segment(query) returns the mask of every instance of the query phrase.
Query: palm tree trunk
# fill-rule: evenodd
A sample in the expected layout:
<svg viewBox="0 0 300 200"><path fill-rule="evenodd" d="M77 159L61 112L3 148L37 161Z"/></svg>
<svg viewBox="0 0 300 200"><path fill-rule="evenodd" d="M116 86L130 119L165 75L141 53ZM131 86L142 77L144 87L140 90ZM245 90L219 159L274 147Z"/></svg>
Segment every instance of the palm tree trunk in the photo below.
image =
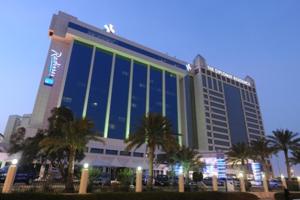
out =
<svg viewBox="0 0 300 200"><path fill-rule="evenodd" d="M73 182L74 166L75 155L76 151L74 149L70 149L69 160L68 164L67 179L65 187L65 191L68 192L74 192L75 190Z"/></svg>
<svg viewBox="0 0 300 200"><path fill-rule="evenodd" d="M286 166L288 178L289 182L291 179L290 164L289 165L288 151L286 150L284 150L284 153Z"/></svg>
<svg viewBox="0 0 300 200"><path fill-rule="evenodd" d="M269 180L270 176L269 169L268 165L269 165L267 160L266 160L263 158L261 159L262 163L263 171L265 172L265 176L267 181Z"/></svg>
<svg viewBox="0 0 300 200"><path fill-rule="evenodd" d="M149 147L149 175L147 185L149 189L152 189L153 183L153 170L154 154L154 149L153 147Z"/></svg>

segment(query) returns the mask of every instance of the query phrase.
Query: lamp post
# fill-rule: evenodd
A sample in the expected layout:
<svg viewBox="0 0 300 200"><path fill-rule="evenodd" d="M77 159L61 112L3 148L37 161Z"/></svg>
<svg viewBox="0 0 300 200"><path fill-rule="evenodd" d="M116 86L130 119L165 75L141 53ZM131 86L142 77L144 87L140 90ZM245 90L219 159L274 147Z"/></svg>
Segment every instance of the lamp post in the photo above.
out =
<svg viewBox="0 0 300 200"><path fill-rule="evenodd" d="M243 172L240 172L238 175L240 182L240 188L241 192L246 192L245 183L244 176Z"/></svg>
<svg viewBox="0 0 300 200"><path fill-rule="evenodd" d="M88 163L84 163L81 175L80 185L79 190L79 194L85 194L87 193L88 177L89 176L88 171L89 164Z"/></svg>
<svg viewBox="0 0 300 200"><path fill-rule="evenodd" d="M284 189L287 189L287 185L286 180L283 174L281 174L281 179L282 185Z"/></svg>
<svg viewBox="0 0 300 200"><path fill-rule="evenodd" d="M180 192L184 192L184 176L182 166L179 168L179 176L178 183L179 189L178 187L179 191Z"/></svg>
<svg viewBox="0 0 300 200"><path fill-rule="evenodd" d="M138 192L142 192L142 167L140 166L139 165L136 169L136 186L135 191Z"/></svg>
<svg viewBox="0 0 300 200"><path fill-rule="evenodd" d="M218 191L218 183L217 176L217 172L213 172L212 181L213 191Z"/></svg>
<svg viewBox="0 0 300 200"><path fill-rule="evenodd" d="M13 185L17 169L17 165L18 161L17 159L14 159L13 158L12 163L9 168L5 179L4 185L2 191L2 193L10 193L11 191L11 189Z"/></svg>
<svg viewBox="0 0 300 200"><path fill-rule="evenodd" d="M263 182L264 192L269 192L268 183L267 177L266 177L264 172L262 172L262 176Z"/></svg>

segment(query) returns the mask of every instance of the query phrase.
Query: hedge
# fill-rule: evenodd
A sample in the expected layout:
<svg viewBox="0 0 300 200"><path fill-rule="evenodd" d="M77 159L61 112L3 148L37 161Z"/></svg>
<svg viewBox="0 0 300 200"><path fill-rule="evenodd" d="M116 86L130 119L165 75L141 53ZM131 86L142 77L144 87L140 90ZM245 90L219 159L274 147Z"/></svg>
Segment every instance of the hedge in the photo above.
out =
<svg viewBox="0 0 300 200"><path fill-rule="evenodd" d="M248 193L234 192L195 192L191 193L187 192L186 193L170 192L143 192L141 193L97 193L81 195L77 194L65 194L43 193L20 193L0 194L0 200L258 200L258 197L253 194Z"/></svg>
<svg viewBox="0 0 300 200"><path fill-rule="evenodd" d="M283 192L279 192L281 193L275 193L274 198L275 196L275 200L285 200L285 197ZM289 196L289 198L290 200L295 199L300 199L300 193L293 193L291 192Z"/></svg>

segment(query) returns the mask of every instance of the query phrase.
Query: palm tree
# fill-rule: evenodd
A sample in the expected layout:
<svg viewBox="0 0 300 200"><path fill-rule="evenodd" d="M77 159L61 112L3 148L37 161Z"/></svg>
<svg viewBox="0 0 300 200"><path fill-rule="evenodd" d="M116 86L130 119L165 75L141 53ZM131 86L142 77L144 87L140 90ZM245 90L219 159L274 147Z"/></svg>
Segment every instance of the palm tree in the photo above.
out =
<svg viewBox="0 0 300 200"><path fill-rule="evenodd" d="M67 173L66 186L65 190L68 192L74 192L73 178L74 170L74 166L76 154L85 151L86 145L90 140L94 140L98 141L103 142L97 135L97 133L93 131L93 123L89 120L85 118L81 119L75 119L71 110L61 107L63 108L54 108L52 111L52 115L49 119L49 132L46 138L43 139L40 143L41 148L49 153L57 152L62 150L62 149L66 151L68 155L68 164Z"/></svg>
<svg viewBox="0 0 300 200"><path fill-rule="evenodd" d="M200 160L201 157L198 152L190 148L183 146L181 146L178 151L174 154L174 160L175 160L180 163L183 169L184 175L186 178L186 182L190 181L189 180L189 174L188 174L191 168L198 168L204 165Z"/></svg>
<svg viewBox="0 0 300 200"><path fill-rule="evenodd" d="M279 129L275 130L277 131L273 131L273 135L268 137L270 141L270 142L276 151L276 152L281 151L283 151L285 158L285 162L287 171L288 179L291 180L291 168L290 166L288 154L290 150L296 149L299 145L300 138L298 138L296 133L293 133L293 132L286 129L287 130Z"/></svg>
<svg viewBox="0 0 300 200"><path fill-rule="evenodd" d="M136 149L140 147L144 144L146 144L146 151L148 156L149 162L149 175L147 183L148 187L152 188L153 173L153 169L154 157L156 149L161 149L164 151L168 151L173 148L177 147L177 142L172 131L172 127L170 121L165 117L159 114L153 113L149 113L148 116L144 116L139 126L134 133L131 134L129 138L125 141L127 144L126 150L129 151L132 149Z"/></svg>
<svg viewBox="0 0 300 200"><path fill-rule="evenodd" d="M290 159L291 164L296 165L300 163L300 150L295 150L291 152L292 156Z"/></svg>
<svg viewBox="0 0 300 200"><path fill-rule="evenodd" d="M250 148L251 159L258 161L262 164L263 170L265 172L266 180L269 180L269 164L268 159L274 152L274 148L270 146L270 141L264 138L261 138L257 140L252 142Z"/></svg>
<svg viewBox="0 0 300 200"><path fill-rule="evenodd" d="M247 171L246 163L247 164L248 162L249 157L250 159L250 153L248 144L244 143L235 143L237 144L233 144L230 150L226 153L227 157L226 161L232 164L232 166L236 166L239 165L241 166L241 170L245 175Z"/></svg>

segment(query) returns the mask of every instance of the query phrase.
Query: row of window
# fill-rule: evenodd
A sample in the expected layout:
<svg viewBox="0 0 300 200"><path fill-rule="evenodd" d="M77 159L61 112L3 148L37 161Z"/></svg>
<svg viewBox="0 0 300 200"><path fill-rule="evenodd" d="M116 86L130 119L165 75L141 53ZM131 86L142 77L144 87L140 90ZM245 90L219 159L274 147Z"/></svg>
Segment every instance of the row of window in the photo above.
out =
<svg viewBox="0 0 300 200"><path fill-rule="evenodd" d="M163 95L165 94L165 114L170 120L173 126L173 132L178 133L177 75L150 66L149 69L146 64L141 63L119 55L115 55L111 52L97 48L93 54L93 46L78 41L74 41L72 52L61 105L70 108L74 113L77 118L83 115L94 122L95 130L102 136L117 139L124 139L126 135L135 131L141 119L147 111L146 105L147 99L147 84L148 76L150 77L149 84L149 108L148 112L151 112L163 114ZM87 92L88 80L90 69L92 73L89 90ZM165 85L165 93L163 91L163 85ZM83 107L87 104L86 108Z"/></svg>
<svg viewBox="0 0 300 200"><path fill-rule="evenodd" d="M105 151L105 154L110 155L114 155L127 156L140 157L144 157L144 153L139 152L135 152L121 151L109 149L97 148L90 148L90 149L89 153L100 154L104 154Z"/></svg>
<svg viewBox="0 0 300 200"><path fill-rule="evenodd" d="M234 85L235 86L251 91L255 92L255 88L253 87L248 86L232 79L230 79L228 78L215 73L216 72L212 72L209 70L207 70L203 68L201 68L202 75L205 76L209 77L210 75L213 78L215 78L219 80L221 80L225 82L226 80L226 82Z"/></svg>

